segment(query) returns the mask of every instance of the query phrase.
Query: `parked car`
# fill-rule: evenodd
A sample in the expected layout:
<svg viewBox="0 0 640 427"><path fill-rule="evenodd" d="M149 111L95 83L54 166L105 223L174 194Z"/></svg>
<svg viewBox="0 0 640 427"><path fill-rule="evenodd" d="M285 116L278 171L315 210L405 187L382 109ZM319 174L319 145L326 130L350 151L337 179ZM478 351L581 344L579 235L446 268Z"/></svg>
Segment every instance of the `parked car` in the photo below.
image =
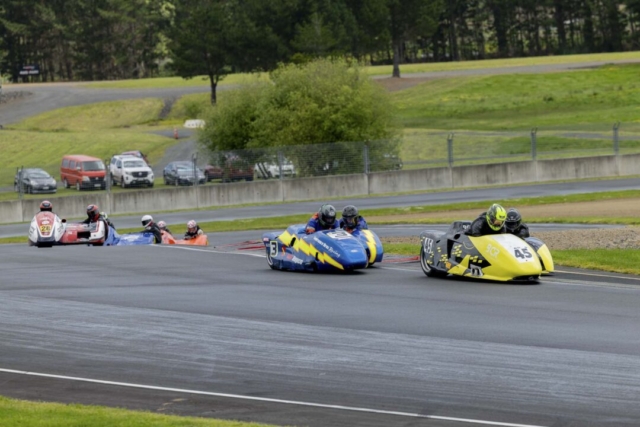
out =
<svg viewBox="0 0 640 427"><path fill-rule="evenodd" d="M132 151L127 151L120 154L122 156L129 155L137 157L143 159L148 166L149 164L149 162L146 155L140 151L136 150Z"/></svg>
<svg viewBox="0 0 640 427"><path fill-rule="evenodd" d="M14 187L15 191L31 194L40 193L56 193L57 189L57 182L49 173L39 168L25 168L27 169L22 169L17 172L14 178Z"/></svg>
<svg viewBox="0 0 640 427"><path fill-rule="evenodd" d="M165 185L194 185L195 181L195 174L197 173L199 184L206 184L206 175L199 167L194 174L194 167L192 162L188 161L176 161L168 164L163 171L163 177Z"/></svg>
<svg viewBox="0 0 640 427"><path fill-rule="evenodd" d="M271 163L264 162L260 163L256 163L254 167L257 177L262 179L275 178L280 178L280 167L278 163ZM283 177L291 177L295 176L295 168L292 162L288 159L284 159L282 166L282 173Z"/></svg>
<svg viewBox="0 0 640 427"><path fill-rule="evenodd" d="M121 155L117 156L113 156L110 163L110 173L112 184L120 184L122 188L137 186L144 186L153 187L154 183L154 175L152 170L142 158L129 155Z"/></svg>
<svg viewBox="0 0 640 427"><path fill-rule="evenodd" d="M62 184L66 189L71 186L75 186L77 190L86 189L100 189L104 190L106 187L106 169L103 161L98 158L84 155L65 155L62 160L60 171Z"/></svg>
<svg viewBox="0 0 640 427"><path fill-rule="evenodd" d="M210 164L206 166L204 171L208 181L216 179L220 179L224 182L230 182L244 180L249 181L253 181L254 177L254 167L247 161L237 156L227 156L224 162Z"/></svg>

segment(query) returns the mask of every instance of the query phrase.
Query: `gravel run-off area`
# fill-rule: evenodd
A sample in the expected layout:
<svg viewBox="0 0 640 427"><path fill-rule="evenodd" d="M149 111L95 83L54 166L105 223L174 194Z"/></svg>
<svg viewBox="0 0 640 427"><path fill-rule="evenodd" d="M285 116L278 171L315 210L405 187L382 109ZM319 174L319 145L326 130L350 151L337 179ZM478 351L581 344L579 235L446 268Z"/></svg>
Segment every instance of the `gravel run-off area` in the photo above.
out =
<svg viewBox="0 0 640 427"><path fill-rule="evenodd" d="M532 235L544 241L551 250L576 249L640 249L640 226L628 226L617 228L611 228L541 232L535 232L535 224L531 224ZM611 218L622 217L627 218L640 217L640 199L626 199L607 200L592 202L566 203L519 207L515 206L520 212L525 222L527 217L546 218ZM442 219L444 223L451 221L476 218L480 212L476 210L456 210L449 213L440 212L392 215L386 219L390 222L401 220L422 219ZM419 236L410 237L392 237L382 239L384 243L414 243L419 246ZM366 212L362 212L368 220L385 221L385 217L372 217L366 216ZM429 224L425 224L425 229L429 228Z"/></svg>

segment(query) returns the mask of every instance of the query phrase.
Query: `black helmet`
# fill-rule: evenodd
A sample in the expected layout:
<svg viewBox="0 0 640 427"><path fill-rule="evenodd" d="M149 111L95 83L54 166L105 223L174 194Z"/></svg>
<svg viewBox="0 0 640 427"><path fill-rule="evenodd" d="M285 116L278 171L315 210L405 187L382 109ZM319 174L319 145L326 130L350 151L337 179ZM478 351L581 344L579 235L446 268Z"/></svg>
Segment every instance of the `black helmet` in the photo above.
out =
<svg viewBox="0 0 640 427"><path fill-rule="evenodd" d="M320 209L318 213L318 219L320 224L324 227L332 226L335 222L336 216L336 212L335 208L331 205L325 203Z"/></svg>
<svg viewBox="0 0 640 427"><path fill-rule="evenodd" d="M40 204L40 211L47 211L51 212L52 210L52 203L46 200Z"/></svg>
<svg viewBox="0 0 640 427"><path fill-rule="evenodd" d="M88 205L87 210L87 214L89 218L90 219L97 218L100 214L100 212L98 206L96 205L90 204L92 205Z"/></svg>
<svg viewBox="0 0 640 427"><path fill-rule="evenodd" d="M352 228L356 227L357 223L357 219L359 215L358 209L353 205L348 205L343 208L342 216L344 223L347 228Z"/></svg>
<svg viewBox="0 0 640 427"><path fill-rule="evenodd" d="M505 225L508 231L513 232L518 229L521 224L522 220L521 216L517 209L513 208L510 208L507 213L506 222L505 220Z"/></svg>

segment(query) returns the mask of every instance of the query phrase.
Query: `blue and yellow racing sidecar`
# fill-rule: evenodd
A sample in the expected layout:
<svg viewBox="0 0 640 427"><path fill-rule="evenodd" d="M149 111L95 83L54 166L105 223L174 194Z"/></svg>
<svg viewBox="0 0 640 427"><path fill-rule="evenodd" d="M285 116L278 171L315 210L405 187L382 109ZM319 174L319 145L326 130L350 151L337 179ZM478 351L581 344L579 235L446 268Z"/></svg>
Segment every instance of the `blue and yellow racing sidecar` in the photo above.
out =
<svg viewBox="0 0 640 427"><path fill-rule="evenodd" d="M363 269L376 262L381 261L383 254L382 245L376 235L369 230L362 230L351 234L343 230L323 230L307 235L305 231L305 223L289 226L283 233L272 232L263 234L263 241L266 251L268 265L273 269L299 271L331 271L336 272Z"/></svg>

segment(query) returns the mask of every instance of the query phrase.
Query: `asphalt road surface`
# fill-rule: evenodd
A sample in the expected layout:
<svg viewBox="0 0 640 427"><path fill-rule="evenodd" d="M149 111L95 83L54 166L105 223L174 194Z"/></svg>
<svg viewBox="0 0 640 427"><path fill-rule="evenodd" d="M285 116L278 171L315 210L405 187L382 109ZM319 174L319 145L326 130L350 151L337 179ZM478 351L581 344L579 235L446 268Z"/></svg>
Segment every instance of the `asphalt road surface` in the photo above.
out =
<svg viewBox="0 0 640 427"><path fill-rule="evenodd" d="M367 271L346 275L323 275L271 271L258 245L232 233L208 236L216 247L61 247L41 250L20 245L0 246L0 394L21 398L111 405L171 413L245 420L301 426L453 426L486 425L585 426L637 426L640 421L640 328L640 281L637 277L571 270L543 279L539 285L518 285L426 278L417 263L382 263Z"/></svg>

